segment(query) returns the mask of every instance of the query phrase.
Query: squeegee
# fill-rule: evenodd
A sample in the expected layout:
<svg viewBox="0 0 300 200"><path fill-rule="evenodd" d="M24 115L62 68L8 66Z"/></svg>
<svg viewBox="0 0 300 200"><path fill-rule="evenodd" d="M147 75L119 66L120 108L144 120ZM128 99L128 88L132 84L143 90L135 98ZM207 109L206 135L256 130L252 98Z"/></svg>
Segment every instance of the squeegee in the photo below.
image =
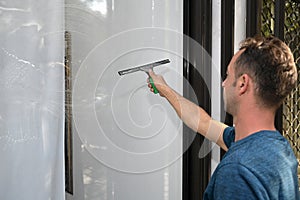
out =
<svg viewBox="0 0 300 200"><path fill-rule="evenodd" d="M170 61L169 59L165 59L165 60L158 61L150 63L135 67L119 71L118 73L121 77L121 75L125 75L131 73L138 72L136 71L141 71L146 72L149 77L149 81L152 86L153 90L153 91L156 95L158 92L158 91L154 84L153 80L150 76L149 73L149 69L152 69L157 66L165 64L170 63Z"/></svg>

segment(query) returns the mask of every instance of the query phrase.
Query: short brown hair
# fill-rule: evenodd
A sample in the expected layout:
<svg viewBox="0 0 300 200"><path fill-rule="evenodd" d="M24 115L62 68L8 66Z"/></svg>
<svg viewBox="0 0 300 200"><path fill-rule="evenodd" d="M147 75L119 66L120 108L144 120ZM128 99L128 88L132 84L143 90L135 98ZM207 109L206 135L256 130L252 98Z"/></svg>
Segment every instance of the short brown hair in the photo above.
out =
<svg viewBox="0 0 300 200"><path fill-rule="evenodd" d="M263 106L278 108L286 97L292 90L295 86L297 82L297 70L291 50L286 44L279 39L273 36L265 37L257 36L252 38L248 38L241 43L240 50L244 49L244 51L238 58L235 64L235 76L237 77L242 74L246 73L253 78L256 85L256 92L259 99Z"/></svg>

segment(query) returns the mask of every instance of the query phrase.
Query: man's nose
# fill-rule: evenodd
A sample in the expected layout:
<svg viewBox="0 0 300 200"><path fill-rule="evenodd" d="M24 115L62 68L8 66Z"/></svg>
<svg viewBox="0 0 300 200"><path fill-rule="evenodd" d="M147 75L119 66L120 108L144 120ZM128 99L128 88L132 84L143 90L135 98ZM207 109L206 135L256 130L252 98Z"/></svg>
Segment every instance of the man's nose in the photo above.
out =
<svg viewBox="0 0 300 200"><path fill-rule="evenodd" d="M222 86L224 89L225 85L225 79L222 83Z"/></svg>

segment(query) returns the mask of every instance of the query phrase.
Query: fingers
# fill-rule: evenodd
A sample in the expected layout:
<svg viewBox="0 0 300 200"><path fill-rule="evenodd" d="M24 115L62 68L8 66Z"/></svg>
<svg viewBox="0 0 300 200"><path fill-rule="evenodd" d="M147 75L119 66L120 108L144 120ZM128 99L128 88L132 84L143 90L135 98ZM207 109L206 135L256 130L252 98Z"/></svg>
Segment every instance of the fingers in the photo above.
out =
<svg viewBox="0 0 300 200"><path fill-rule="evenodd" d="M149 76L147 79L148 87L152 93L153 91L154 93L154 90L152 84L150 82L150 78L151 76L151 79L154 75L155 77L155 74L152 69L149 69L148 73L149 75L150 77Z"/></svg>
<svg viewBox="0 0 300 200"><path fill-rule="evenodd" d="M149 69L148 74L149 76L147 80L148 85L148 89L149 88L151 92L153 92L157 90L160 91L160 90L159 86L160 87L163 85L165 85L165 82L162 76L160 75L155 74L153 70L151 69ZM150 78L152 78L152 82L150 82ZM158 93L162 96L160 92ZM153 88L156 87L156 89Z"/></svg>
<svg viewBox="0 0 300 200"><path fill-rule="evenodd" d="M148 87L149 89L153 94L154 90L152 85L149 81L149 78L147 81L148 83Z"/></svg>
<svg viewBox="0 0 300 200"><path fill-rule="evenodd" d="M154 90L152 86L152 84L147 81L148 83L148 85L147 85L151 92L154 92Z"/></svg>

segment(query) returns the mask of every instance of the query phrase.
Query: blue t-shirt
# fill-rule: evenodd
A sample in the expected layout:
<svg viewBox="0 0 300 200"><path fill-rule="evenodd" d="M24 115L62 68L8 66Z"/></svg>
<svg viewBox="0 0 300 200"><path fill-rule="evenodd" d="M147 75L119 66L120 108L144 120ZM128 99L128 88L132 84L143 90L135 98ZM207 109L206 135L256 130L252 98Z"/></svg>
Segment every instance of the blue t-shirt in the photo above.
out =
<svg viewBox="0 0 300 200"><path fill-rule="evenodd" d="M234 142L235 135L235 131L233 127L229 127L224 130L223 138L228 150L213 174L204 195L204 200L250 200L254 199L267 200L299 200L299 191L297 173L297 168L298 164L295 156L287 140L277 131L261 131L253 134L241 140Z"/></svg>

